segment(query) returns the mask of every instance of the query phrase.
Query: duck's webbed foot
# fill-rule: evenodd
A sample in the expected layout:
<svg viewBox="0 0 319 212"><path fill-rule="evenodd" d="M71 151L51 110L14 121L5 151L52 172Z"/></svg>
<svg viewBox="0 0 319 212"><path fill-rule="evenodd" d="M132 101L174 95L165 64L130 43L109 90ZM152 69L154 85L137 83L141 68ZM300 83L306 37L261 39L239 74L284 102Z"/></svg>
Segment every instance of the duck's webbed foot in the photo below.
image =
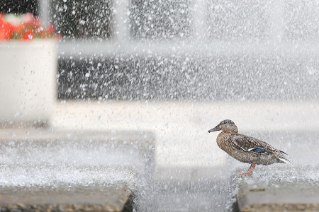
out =
<svg viewBox="0 0 319 212"><path fill-rule="evenodd" d="M251 175L256 165L256 163L255 163L251 164L251 165L247 171L248 172L246 172L238 175L241 176L246 176Z"/></svg>

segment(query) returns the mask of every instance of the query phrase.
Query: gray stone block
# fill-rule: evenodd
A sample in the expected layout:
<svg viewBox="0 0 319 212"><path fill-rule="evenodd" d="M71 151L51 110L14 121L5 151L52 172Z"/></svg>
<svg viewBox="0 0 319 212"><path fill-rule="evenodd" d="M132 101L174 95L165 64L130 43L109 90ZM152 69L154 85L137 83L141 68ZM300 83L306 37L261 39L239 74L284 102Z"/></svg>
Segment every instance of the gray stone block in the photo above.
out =
<svg viewBox="0 0 319 212"><path fill-rule="evenodd" d="M114 212L125 211L132 211L132 206L130 200L132 193L125 185L118 184L116 185L107 185L103 186L99 185L86 187L53 187L11 187L1 188L0 201L0 211L66 211L70 212L77 211L104 211L102 212L110 211Z"/></svg>
<svg viewBox="0 0 319 212"><path fill-rule="evenodd" d="M236 195L238 206L240 212L271 211L283 211L287 212L298 211L319 211L319 186L318 181L310 176L312 171L306 169L315 169L311 167L287 167L289 168L281 167L275 171L271 168L267 167L261 168L261 172L253 174L253 176L240 178L235 177L234 181L238 190Z"/></svg>
<svg viewBox="0 0 319 212"><path fill-rule="evenodd" d="M153 176L154 169L155 137L152 132L94 131L75 131L51 130L46 128L30 129L0 129L0 146L1 150L0 163L0 211L132 211L132 191L136 190L136 185L145 182Z"/></svg>
<svg viewBox="0 0 319 212"><path fill-rule="evenodd" d="M154 171L155 155L155 136L152 132L138 131L93 131L85 130L81 131L52 130L45 128L31 129L18 129L15 128L11 129L4 129L0 130L0 144L3 149L9 148L14 149L22 156L26 156L30 157L30 151L34 151L35 154L44 150L51 152L54 158L55 152L61 151L62 147L66 152L70 150L72 154L73 149L84 150L91 150L104 149L106 155L110 151L119 151L127 155L128 159L131 154L132 157L136 156L140 161L145 172L150 176L152 176ZM125 166L125 164L121 164L121 166Z"/></svg>

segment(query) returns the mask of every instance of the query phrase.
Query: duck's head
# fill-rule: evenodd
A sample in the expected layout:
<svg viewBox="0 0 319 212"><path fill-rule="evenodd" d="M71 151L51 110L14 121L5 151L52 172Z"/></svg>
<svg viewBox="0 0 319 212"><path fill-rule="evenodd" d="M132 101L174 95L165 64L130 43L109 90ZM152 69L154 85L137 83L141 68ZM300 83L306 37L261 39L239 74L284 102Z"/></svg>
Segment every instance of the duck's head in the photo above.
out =
<svg viewBox="0 0 319 212"><path fill-rule="evenodd" d="M228 119L221 121L216 127L215 127L209 130L208 132L221 131L228 133L238 133L238 129L234 122Z"/></svg>

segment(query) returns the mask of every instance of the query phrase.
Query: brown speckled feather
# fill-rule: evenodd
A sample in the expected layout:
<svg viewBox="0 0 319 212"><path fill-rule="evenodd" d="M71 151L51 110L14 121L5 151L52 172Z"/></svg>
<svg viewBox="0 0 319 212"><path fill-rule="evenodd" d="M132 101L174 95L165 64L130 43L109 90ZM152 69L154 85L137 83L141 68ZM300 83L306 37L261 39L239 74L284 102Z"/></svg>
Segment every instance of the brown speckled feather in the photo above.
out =
<svg viewBox="0 0 319 212"><path fill-rule="evenodd" d="M265 142L262 141L251 137L240 134L235 134L230 137L231 141L241 149L245 151L247 151L254 148L262 148L266 150L267 151L273 152L277 150L270 145Z"/></svg>
<svg viewBox="0 0 319 212"><path fill-rule="evenodd" d="M281 151L274 148L270 145L260 140L247 136L239 134L231 134L221 132L218 137L217 142L218 146L225 151L230 155L236 159L242 162L252 164L253 163L265 165L269 165L275 163L284 163L284 160L287 160ZM255 152L251 150L256 149L256 148L260 148L266 151L262 153Z"/></svg>

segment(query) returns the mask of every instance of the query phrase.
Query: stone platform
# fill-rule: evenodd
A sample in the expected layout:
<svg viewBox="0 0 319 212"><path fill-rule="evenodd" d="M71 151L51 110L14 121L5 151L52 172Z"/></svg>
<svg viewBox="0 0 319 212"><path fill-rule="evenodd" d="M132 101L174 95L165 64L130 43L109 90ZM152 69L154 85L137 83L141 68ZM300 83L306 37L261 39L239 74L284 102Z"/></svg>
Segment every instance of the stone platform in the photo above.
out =
<svg viewBox="0 0 319 212"><path fill-rule="evenodd" d="M53 164L55 160L61 160L66 164L72 163L73 166L85 166L90 165L91 167L98 166L118 166L123 167L127 166L136 167L140 165L149 175L153 175L155 159L155 136L152 132L138 131L116 131L80 130L57 130L45 128L22 128L20 129L12 128L0 129L0 148L5 152L3 156L13 157L14 161L26 159L29 160L36 158L40 161L49 165L62 165L60 164ZM104 156L111 156L113 164L106 161L101 161ZM120 153L120 159L117 159L115 153ZM136 163L132 162L132 157L135 157ZM12 161L6 161L6 165L12 163ZM15 158L12 151L18 154ZM46 152L46 155L36 154ZM73 154L82 154L77 157ZM0 165L4 162L0 160ZM50 163L47 163L47 158Z"/></svg>
<svg viewBox="0 0 319 212"><path fill-rule="evenodd" d="M280 171L268 173L274 171L270 169L267 172L267 168L262 168L262 171L252 176L240 178L234 177L235 187L238 187L238 191L236 196L238 205L238 211L243 212L270 211L283 211L287 212L302 211L319 211L319 193L318 172L318 167L282 167Z"/></svg>
<svg viewBox="0 0 319 212"><path fill-rule="evenodd" d="M0 211L133 211L132 201L133 193L139 185L145 183L152 177L154 169L155 136L149 132L125 131L61 131L45 128L23 128L19 129L13 128L0 129Z"/></svg>
<svg viewBox="0 0 319 212"><path fill-rule="evenodd" d="M82 211L121 212L119 211L127 212L133 210L132 203L132 192L124 185L117 184L119 185L106 185L104 186L98 185L86 187L81 186L73 187L61 187L61 186L52 188L46 187L11 187L1 188L0 201L0 211L66 211L64 212Z"/></svg>

